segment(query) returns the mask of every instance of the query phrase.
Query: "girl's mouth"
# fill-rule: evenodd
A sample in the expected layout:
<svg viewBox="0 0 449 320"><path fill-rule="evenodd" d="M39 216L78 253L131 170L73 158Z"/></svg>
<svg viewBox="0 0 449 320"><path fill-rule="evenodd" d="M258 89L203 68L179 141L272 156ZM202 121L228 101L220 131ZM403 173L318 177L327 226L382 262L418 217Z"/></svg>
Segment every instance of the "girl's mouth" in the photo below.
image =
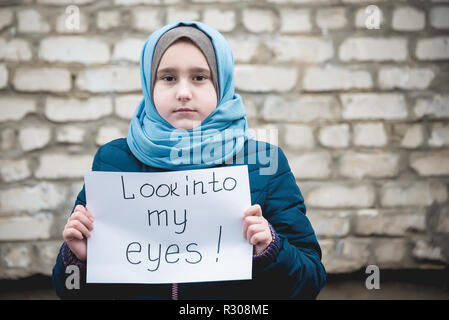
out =
<svg viewBox="0 0 449 320"><path fill-rule="evenodd" d="M174 111L176 113L190 113L197 112L193 109L188 108L182 107L184 108L179 108Z"/></svg>

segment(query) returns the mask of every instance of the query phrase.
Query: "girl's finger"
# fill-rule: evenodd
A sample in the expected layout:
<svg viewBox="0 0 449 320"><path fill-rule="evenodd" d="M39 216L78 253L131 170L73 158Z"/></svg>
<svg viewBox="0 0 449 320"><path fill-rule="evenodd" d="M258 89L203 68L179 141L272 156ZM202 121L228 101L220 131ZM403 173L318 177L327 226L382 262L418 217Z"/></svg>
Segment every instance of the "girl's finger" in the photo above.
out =
<svg viewBox="0 0 449 320"><path fill-rule="evenodd" d="M93 220L94 218L92 214L87 210L87 208L81 205L77 205L75 208L74 212L79 212L87 216L89 219Z"/></svg>
<svg viewBox="0 0 449 320"><path fill-rule="evenodd" d="M86 207L85 213L88 218L93 221L94 220L94 216L92 214L89 210L88 211Z"/></svg>
<svg viewBox="0 0 449 320"><path fill-rule="evenodd" d="M93 228L93 221L88 218L87 216L82 213L78 212L74 212L69 219L69 221L79 221L83 224L90 230L94 229Z"/></svg>
<svg viewBox="0 0 449 320"><path fill-rule="evenodd" d="M65 241L69 241L75 239L83 240L83 236L81 232L73 228L65 228L63 232L63 238Z"/></svg>
<svg viewBox="0 0 449 320"><path fill-rule="evenodd" d="M81 232L86 238L90 237L90 233L87 227L84 225L78 220L75 220L71 221L67 224L71 224L69 226Z"/></svg>
<svg viewBox="0 0 449 320"><path fill-rule="evenodd" d="M263 243L267 243L268 241L268 237L264 232L260 232L255 234L250 238L250 243L254 245L257 245Z"/></svg>
<svg viewBox="0 0 449 320"><path fill-rule="evenodd" d="M265 230L264 226L260 224L253 224L248 227L246 235L246 239L250 240L255 234L260 233L262 232L262 234Z"/></svg>
<svg viewBox="0 0 449 320"><path fill-rule="evenodd" d="M262 212L261 208L259 204L257 204L248 208L244 213L243 217L250 216L262 216Z"/></svg>

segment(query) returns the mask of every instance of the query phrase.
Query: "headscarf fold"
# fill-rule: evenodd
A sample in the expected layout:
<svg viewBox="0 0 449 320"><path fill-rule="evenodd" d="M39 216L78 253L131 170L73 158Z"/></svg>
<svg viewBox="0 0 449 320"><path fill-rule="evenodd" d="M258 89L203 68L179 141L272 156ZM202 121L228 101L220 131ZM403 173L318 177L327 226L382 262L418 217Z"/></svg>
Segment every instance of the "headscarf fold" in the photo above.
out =
<svg viewBox="0 0 449 320"><path fill-rule="evenodd" d="M248 127L245 108L241 97L235 93L234 82L234 61L231 48L226 40L218 31L203 23L194 21L182 21L164 26L153 33L147 38L141 53L140 66L143 98L137 108L131 121L127 138L127 142L133 155L140 161L149 166L171 170L199 169L210 167L227 162L239 153L243 148L246 140L252 137L247 131ZM200 125L190 130L176 129L159 115L153 103L151 92L152 66L151 64L155 47L161 36L166 32L179 26L190 26L198 28L210 37L215 51L218 75L219 95L217 107Z"/></svg>

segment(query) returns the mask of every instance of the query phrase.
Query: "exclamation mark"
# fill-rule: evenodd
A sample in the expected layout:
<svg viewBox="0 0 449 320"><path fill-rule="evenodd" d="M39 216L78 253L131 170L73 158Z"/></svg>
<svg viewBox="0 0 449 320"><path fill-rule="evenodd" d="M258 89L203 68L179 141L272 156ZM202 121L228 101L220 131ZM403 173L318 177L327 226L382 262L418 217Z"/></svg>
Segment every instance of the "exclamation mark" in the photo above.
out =
<svg viewBox="0 0 449 320"><path fill-rule="evenodd" d="M218 244L217 251L217 255L219 254L221 239L222 230L222 226L220 226L219 231ZM216 262L218 262L218 256L216 259Z"/></svg>

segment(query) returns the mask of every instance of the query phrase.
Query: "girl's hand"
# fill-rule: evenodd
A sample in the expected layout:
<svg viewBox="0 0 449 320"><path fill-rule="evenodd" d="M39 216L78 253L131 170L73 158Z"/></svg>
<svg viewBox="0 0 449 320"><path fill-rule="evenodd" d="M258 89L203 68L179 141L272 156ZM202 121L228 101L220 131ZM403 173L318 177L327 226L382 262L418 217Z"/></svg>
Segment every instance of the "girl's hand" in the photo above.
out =
<svg viewBox="0 0 449 320"><path fill-rule="evenodd" d="M81 261L85 261L87 257L87 238L90 237L90 233L93 229L93 223L94 219L92 215L85 207L81 205L77 205L73 213L69 218L67 223L64 228L62 235L67 244L75 256Z"/></svg>
<svg viewBox="0 0 449 320"><path fill-rule="evenodd" d="M270 228L268 222L262 215L262 210L260 205L256 204L247 209L244 213L243 220L244 220L243 231L243 235L250 243L254 245L256 255L262 253L269 245L272 241L272 237Z"/></svg>

